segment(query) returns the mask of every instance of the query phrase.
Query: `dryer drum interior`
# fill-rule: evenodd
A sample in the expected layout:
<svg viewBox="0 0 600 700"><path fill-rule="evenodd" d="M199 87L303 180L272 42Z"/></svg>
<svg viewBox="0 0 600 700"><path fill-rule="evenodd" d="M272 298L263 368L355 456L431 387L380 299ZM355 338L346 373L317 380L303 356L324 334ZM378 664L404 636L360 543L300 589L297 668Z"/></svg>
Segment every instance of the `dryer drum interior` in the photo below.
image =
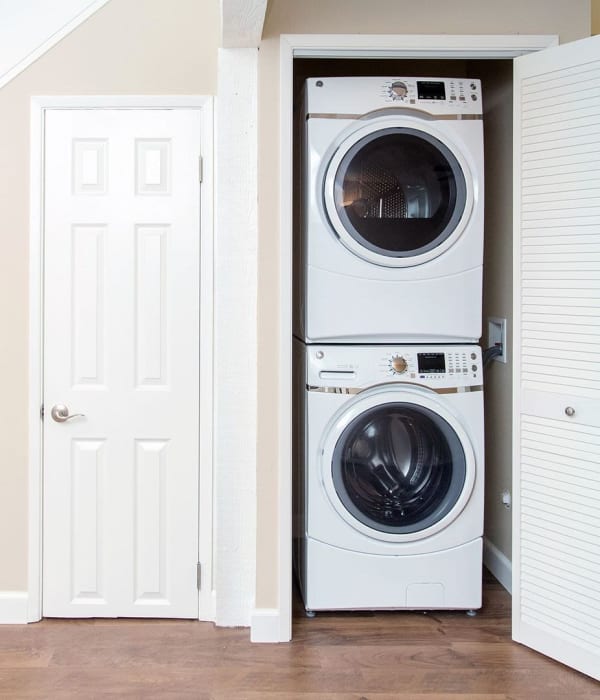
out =
<svg viewBox="0 0 600 700"><path fill-rule="evenodd" d="M459 437L450 425L440 416L426 407L399 401L376 406L364 411L343 430L335 446L332 459L332 475L336 492L346 509L360 522L377 531L397 534L417 532L436 524L451 511L461 496L466 481L466 459Z"/></svg>
<svg viewBox="0 0 600 700"><path fill-rule="evenodd" d="M447 146L428 133L414 129L399 127L379 130L361 139L352 145L342 159L336 173L334 183L334 200L336 211L347 233L369 250L389 256L406 257L424 253L436 247L452 234L462 217L467 199L465 177L457 158Z"/></svg>

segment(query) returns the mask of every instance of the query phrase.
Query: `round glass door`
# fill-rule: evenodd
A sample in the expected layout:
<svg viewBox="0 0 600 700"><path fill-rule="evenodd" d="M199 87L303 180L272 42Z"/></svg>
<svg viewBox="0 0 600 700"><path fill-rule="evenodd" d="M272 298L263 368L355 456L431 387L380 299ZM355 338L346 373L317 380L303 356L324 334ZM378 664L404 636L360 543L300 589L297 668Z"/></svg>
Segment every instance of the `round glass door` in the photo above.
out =
<svg viewBox="0 0 600 700"><path fill-rule="evenodd" d="M413 403L395 402L376 405L363 411L347 425L340 435L334 448L331 465L333 484L338 497L346 510L363 525L380 532L396 534L415 533L433 526L448 514L459 500L465 486L467 468L465 454L459 437L447 421L430 409Z"/></svg>
<svg viewBox="0 0 600 700"><path fill-rule="evenodd" d="M420 256L434 250L445 242L455 231L463 216L467 201L467 188L463 169L452 151L434 136L424 131L406 127L391 127L374 131L356 141L344 154L328 182L333 188L332 196L326 198L326 206L334 228L338 222L341 227L360 247L378 255L398 259Z"/></svg>

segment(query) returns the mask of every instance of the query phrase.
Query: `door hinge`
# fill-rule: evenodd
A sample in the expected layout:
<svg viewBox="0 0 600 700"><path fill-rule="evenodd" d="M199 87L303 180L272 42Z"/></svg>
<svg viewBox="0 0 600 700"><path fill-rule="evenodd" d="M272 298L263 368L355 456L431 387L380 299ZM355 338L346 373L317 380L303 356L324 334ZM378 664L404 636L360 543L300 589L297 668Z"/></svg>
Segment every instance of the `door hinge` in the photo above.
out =
<svg viewBox="0 0 600 700"><path fill-rule="evenodd" d="M203 160L202 156L199 156L199 163L198 167L199 181L201 184L203 181Z"/></svg>
<svg viewBox="0 0 600 700"><path fill-rule="evenodd" d="M44 404L42 404L40 408L40 417L43 421L44 417Z"/></svg>
<svg viewBox="0 0 600 700"><path fill-rule="evenodd" d="M197 564L197 589L201 591L201 564L199 561Z"/></svg>

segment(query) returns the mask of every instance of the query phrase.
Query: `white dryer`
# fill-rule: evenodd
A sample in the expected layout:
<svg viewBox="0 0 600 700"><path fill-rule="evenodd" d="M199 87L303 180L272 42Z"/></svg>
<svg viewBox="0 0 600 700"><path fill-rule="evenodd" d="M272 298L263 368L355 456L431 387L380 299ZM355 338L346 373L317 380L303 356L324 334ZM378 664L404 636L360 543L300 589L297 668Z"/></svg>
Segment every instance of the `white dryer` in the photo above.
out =
<svg viewBox="0 0 600 700"><path fill-rule="evenodd" d="M481 352L478 346L307 346L295 341L299 403L296 446L294 542L295 562L305 607L309 611L357 609L475 609L481 607L484 482L483 374Z"/></svg>
<svg viewBox="0 0 600 700"><path fill-rule="evenodd" d="M296 260L296 302L295 335L307 342L380 343L393 342L477 342L481 335L483 236L483 139L481 85L477 79L353 77L310 79L305 83L302 184L303 194Z"/></svg>

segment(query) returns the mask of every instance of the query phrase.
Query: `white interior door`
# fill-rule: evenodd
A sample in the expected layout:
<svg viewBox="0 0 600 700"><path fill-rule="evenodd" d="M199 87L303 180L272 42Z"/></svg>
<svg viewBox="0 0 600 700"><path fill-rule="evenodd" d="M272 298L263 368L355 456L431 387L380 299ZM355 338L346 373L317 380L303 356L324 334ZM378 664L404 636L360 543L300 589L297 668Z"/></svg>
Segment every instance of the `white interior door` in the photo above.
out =
<svg viewBox="0 0 600 700"><path fill-rule="evenodd" d="M600 36L517 58L515 62L515 333L514 517L513 526L513 638L600 680L600 364L598 351L600 340Z"/></svg>
<svg viewBox="0 0 600 700"><path fill-rule="evenodd" d="M197 617L199 382L199 297L200 187L197 167L200 151L200 110L97 110L48 110L45 134L44 424L43 615L67 617L106 616ZM71 414L61 422L61 405Z"/></svg>

